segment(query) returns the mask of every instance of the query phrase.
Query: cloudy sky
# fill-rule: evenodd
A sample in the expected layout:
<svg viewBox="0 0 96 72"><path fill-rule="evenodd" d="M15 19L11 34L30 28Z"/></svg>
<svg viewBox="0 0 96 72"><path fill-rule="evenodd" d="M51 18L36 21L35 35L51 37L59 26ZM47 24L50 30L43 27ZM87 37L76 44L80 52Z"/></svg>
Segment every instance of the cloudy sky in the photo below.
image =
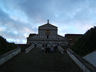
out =
<svg viewBox="0 0 96 72"><path fill-rule="evenodd" d="M96 0L0 0L0 35L7 39L9 42L22 43L26 43L26 36L27 38L30 33L38 33L38 26L39 26L46 23L46 20L49 19L51 24L58 26L59 31L57 32L61 35L64 36L64 34L69 33L74 33L78 34L78 33L82 34L84 33L90 28L96 25Z"/></svg>

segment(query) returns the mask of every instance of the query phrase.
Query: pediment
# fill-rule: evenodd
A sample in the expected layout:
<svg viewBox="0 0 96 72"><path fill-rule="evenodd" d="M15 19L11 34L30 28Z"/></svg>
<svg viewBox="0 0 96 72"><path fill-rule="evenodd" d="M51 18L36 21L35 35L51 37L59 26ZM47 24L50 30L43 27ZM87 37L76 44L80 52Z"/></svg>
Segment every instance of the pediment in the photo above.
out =
<svg viewBox="0 0 96 72"><path fill-rule="evenodd" d="M51 24L45 24L41 26L40 25L39 29L47 29L45 28L52 29L57 29L57 27Z"/></svg>

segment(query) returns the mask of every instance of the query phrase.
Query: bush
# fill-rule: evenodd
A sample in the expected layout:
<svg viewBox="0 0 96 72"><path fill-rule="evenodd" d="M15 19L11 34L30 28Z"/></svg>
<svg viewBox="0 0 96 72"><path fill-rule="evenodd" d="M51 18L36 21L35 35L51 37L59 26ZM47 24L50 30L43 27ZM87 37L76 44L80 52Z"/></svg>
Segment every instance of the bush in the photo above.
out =
<svg viewBox="0 0 96 72"><path fill-rule="evenodd" d="M4 38L0 36L0 55L4 53L14 49L18 47L13 43L9 43L5 40L7 39L4 39Z"/></svg>

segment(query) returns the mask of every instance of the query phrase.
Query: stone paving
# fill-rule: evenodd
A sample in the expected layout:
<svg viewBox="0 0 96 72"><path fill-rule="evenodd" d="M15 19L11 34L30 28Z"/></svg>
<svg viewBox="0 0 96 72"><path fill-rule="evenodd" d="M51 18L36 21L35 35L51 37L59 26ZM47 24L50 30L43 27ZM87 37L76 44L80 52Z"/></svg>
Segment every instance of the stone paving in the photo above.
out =
<svg viewBox="0 0 96 72"><path fill-rule="evenodd" d="M28 53L29 54L22 53L18 55L12 59L10 60L0 67L0 72L83 72L73 61L68 55L69 54L64 53L63 55L58 52L54 53L47 53L47 54L43 52L38 48L33 48L35 49L31 49L33 50Z"/></svg>

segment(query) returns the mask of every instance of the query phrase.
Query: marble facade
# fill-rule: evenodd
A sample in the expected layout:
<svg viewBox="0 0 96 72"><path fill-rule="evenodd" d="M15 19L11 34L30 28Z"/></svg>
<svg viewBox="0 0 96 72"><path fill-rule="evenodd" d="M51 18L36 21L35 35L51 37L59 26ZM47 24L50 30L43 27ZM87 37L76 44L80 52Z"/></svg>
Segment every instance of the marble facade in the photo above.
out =
<svg viewBox="0 0 96 72"><path fill-rule="evenodd" d="M47 23L48 24L46 24L39 26L38 30L38 34L30 34L28 38L27 39L27 44L34 44L39 47L44 46L54 46L59 45L66 46L67 42L65 37L58 35L58 28L55 26L49 23L49 19Z"/></svg>

